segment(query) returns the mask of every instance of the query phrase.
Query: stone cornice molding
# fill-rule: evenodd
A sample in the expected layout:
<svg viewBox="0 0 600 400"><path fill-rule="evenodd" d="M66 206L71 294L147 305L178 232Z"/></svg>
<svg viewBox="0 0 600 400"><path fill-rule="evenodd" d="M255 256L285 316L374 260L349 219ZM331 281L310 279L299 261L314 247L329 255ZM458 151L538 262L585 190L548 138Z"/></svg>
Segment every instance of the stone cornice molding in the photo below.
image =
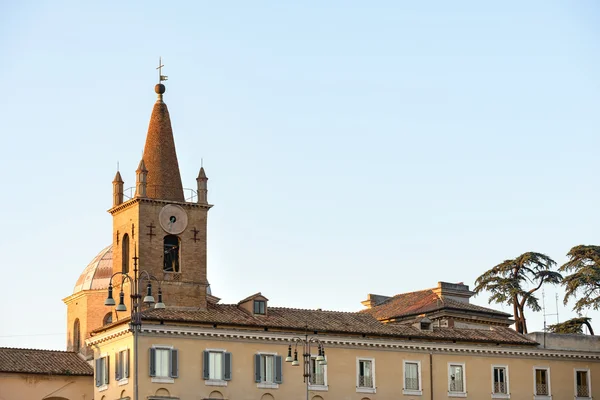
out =
<svg viewBox="0 0 600 400"><path fill-rule="evenodd" d="M188 202L181 202L148 198L135 197L131 199L108 210L107 210L111 215L115 215L115 214L136 204L141 203L151 203L165 205L170 204L174 204L179 205L185 208L202 208L208 210L214 206L210 204L204 204Z"/></svg>
<svg viewBox="0 0 600 400"><path fill-rule="evenodd" d="M93 345L97 345L101 343L109 341L116 338L124 336L130 333L129 324L124 326L120 326L116 329L112 329L97 335L89 338L85 340L85 344L89 346Z"/></svg>
<svg viewBox="0 0 600 400"><path fill-rule="evenodd" d="M408 341L355 338L346 338L338 336L319 335L320 341L329 346L344 347L360 347L375 348L383 350L396 350L422 352L449 353L455 354L460 353L475 355L482 354L501 356L539 358L557 358L582 359L600 361L600 352L587 352L561 351L541 349L536 347L532 348L502 347L483 344L478 346L473 345L420 343L412 341ZM258 333L232 330L217 330L209 328L196 328L161 325L143 325L141 334L145 336L160 335L171 335L185 337L195 337L218 340L259 341L279 342L289 345L298 334L288 333L263 332Z"/></svg>

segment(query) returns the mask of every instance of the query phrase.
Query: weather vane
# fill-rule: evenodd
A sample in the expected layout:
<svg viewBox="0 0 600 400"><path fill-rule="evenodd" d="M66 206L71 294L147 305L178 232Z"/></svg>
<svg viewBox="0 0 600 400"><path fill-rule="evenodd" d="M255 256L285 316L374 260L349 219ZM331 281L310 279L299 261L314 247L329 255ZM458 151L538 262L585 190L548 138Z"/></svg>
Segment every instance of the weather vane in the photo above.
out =
<svg viewBox="0 0 600 400"><path fill-rule="evenodd" d="M162 75L162 67L164 67L164 65L162 63L162 59L163 58L159 57L159 66L156 68L159 72L159 82L160 84L163 80L164 81L168 80L168 76Z"/></svg>

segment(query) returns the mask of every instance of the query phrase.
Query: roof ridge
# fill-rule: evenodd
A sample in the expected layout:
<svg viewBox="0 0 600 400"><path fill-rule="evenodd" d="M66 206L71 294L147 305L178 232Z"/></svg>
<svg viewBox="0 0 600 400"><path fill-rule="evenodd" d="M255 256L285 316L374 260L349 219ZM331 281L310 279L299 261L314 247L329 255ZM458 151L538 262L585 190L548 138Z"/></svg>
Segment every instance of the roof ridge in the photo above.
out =
<svg viewBox="0 0 600 400"><path fill-rule="evenodd" d="M30 348L12 347L8 347L0 346L0 350L24 350L31 351L31 350L35 351L52 352L65 353L69 353L78 354L77 352L65 350L49 349L42 349Z"/></svg>

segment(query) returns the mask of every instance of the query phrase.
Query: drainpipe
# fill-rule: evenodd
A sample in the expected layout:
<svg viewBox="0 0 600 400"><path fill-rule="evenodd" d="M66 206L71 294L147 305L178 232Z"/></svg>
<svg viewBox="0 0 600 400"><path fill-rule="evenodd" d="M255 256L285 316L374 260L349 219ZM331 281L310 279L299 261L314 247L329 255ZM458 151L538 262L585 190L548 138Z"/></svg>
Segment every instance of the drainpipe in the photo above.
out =
<svg viewBox="0 0 600 400"><path fill-rule="evenodd" d="M430 366L429 370L430 390L430 399L433 400L434 400L433 387L433 361L432 354L430 351L429 356Z"/></svg>

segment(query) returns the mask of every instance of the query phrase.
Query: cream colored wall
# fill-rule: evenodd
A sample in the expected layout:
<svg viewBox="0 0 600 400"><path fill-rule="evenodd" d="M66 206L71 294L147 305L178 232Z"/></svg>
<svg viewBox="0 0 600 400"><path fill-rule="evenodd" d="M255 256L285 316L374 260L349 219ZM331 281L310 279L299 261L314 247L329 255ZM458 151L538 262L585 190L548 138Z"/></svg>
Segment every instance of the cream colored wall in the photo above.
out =
<svg viewBox="0 0 600 400"><path fill-rule="evenodd" d="M105 342L100 346L92 346L94 353L94 360L105 355L109 355L109 383L107 389L101 391L95 385L95 377L90 383L92 390L95 395L94 399L99 400L104 396L107 399L117 399L129 396L133 399L133 384L134 362L133 337L130 333L117 337L109 342ZM116 353L126 349L130 349L129 377L127 381L115 382L115 369ZM147 376L147 364L144 369L140 368L141 376Z"/></svg>
<svg viewBox="0 0 600 400"><path fill-rule="evenodd" d="M287 353L287 343L281 342L254 340L205 340L196 336L169 335L149 336L145 335L139 338L140 399L155 395L169 395L184 399L207 399L212 391L218 391L228 400L256 400L267 394L273 395L273 399L298 400L305 399L305 388L302 376L302 368L283 362L283 382L278 389L259 389L254 381L253 355L259 352L273 352L285 357ZM399 399L431 399L429 380L429 352L402 352L395 349L385 349L327 346L327 382L330 390L323 392L312 391L310 398L321 396L324 400ZM590 368L592 382L600 377L600 362L575 361L566 359L503 357L488 355L475 356L456 352L452 354L435 353L432 358L433 362L434 400L451 399L448 395L448 362L465 363L468 399L482 399L491 398L492 384L492 365L508 365L511 400L531 400L533 392L533 366L550 366L551 386L554 400L574 398L574 368ZM179 349L179 377L174 379L174 383L153 383L148 375L148 349L153 345L167 345ZM207 386L202 378L202 351L209 348L225 350L232 353L232 379L226 387ZM375 362L375 382L377 389L376 394L356 393L357 357L373 358ZM422 396L403 395L403 360L420 361L423 392ZM113 386L108 391L100 393L108 398L119 398L123 388ZM112 354L120 344L111 342L109 347L105 345L100 348ZM592 386L594 398L600 398L600 382ZM114 376L114 354L111 360L111 383ZM500 350L496 345L490 350Z"/></svg>
<svg viewBox="0 0 600 400"><path fill-rule="evenodd" d="M5 400L91 400L93 399L93 378L90 376L72 376L31 374L9 373L0 373L0 399Z"/></svg>

